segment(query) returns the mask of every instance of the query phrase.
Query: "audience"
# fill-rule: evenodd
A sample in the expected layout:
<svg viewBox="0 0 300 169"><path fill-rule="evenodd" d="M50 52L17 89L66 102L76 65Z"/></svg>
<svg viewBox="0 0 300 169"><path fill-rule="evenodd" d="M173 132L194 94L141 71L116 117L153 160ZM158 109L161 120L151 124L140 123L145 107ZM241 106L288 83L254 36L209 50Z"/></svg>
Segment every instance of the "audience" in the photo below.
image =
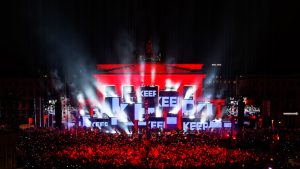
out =
<svg viewBox="0 0 300 169"><path fill-rule="evenodd" d="M149 141L143 136L147 133L128 135L124 132L112 134L104 132L100 132L99 129L80 128L68 130L46 129L36 129L32 128L23 132L18 140L17 149L19 160L22 161L25 168L47 168L51 169L66 168L228 168L232 169L239 168L267 168L275 165L276 156L271 156L271 153L266 153L267 151L251 146L253 133L240 140L231 135L230 131L223 130L191 131L186 135L179 131L163 132L159 130L151 130L151 137ZM248 143L251 147L239 146L238 142ZM267 142L273 140L263 140Z"/></svg>

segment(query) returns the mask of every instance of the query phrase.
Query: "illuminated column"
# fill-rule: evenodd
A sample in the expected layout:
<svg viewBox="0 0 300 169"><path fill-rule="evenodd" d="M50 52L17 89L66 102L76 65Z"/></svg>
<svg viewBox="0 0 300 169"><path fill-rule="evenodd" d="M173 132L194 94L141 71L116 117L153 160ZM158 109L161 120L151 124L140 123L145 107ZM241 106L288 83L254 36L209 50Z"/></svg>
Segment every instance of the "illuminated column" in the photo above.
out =
<svg viewBox="0 0 300 169"><path fill-rule="evenodd" d="M221 106L223 105L220 104L215 105L217 106L217 108L216 119L220 119L221 117Z"/></svg>
<svg viewBox="0 0 300 169"><path fill-rule="evenodd" d="M180 131L182 128L182 106L180 106L180 110L178 111L177 118L177 127ZM180 86L178 90L179 94L179 97L184 98L184 91L183 87L185 86L181 85ZM181 102L181 100L179 104L183 104Z"/></svg>
<svg viewBox="0 0 300 169"><path fill-rule="evenodd" d="M146 130L147 140L150 139L150 135L149 122L149 116L148 107L149 105L148 100L145 100L144 104L145 112L146 127Z"/></svg>
<svg viewBox="0 0 300 169"><path fill-rule="evenodd" d="M199 101L202 97L202 83L200 83L197 87L194 95L194 99L197 101Z"/></svg>
<svg viewBox="0 0 300 169"><path fill-rule="evenodd" d="M211 99L210 101L215 107L216 105L217 110L216 111L216 119L220 119L221 117L222 106L226 105L225 104L225 100L223 99Z"/></svg>
<svg viewBox="0 0 300 169"><path fill-rule="evenodd" d="M91 105L89 108L90 117L93 117L94 115L93 107Z"/></svg>
<svg viewBox="0 0 300 169"><path fill-rule="evenodd" d="M116 92L117 96L123 97L122 96L122 91L121 87L122 89L122 84L118 84L114 85L116 86Z"/></svg>
<svg viewBox="0 0 300 169"><path fill-rule="evenodd" d="M179 112L178 110L177 121L177 127L180 131L182 128L182 108L180 108Z"/></svg>
<svg viewBox="0 0 300 169"><path fill-rule="evenodd" d="M138 132L138 120L134 120L134 126L135 132L139 133Z"/></svg>
<svg viewBox="0 0 300 169"><path fill-rule="evenodd" d="M139 101L140 95L139 88L139 84L135 84L133 85L136 92L137 102ZM134 121L134 128L136 133L138 133L138 120L134 120L136 119L132 120Z"/></svg>

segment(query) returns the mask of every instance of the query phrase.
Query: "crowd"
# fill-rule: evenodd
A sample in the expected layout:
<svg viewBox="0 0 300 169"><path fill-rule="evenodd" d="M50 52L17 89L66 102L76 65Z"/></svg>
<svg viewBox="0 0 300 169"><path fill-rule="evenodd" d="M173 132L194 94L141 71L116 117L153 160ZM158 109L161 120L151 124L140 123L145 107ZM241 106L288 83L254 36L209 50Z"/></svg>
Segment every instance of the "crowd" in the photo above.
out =
<svg viewBox="0 0 300 169"><path fill-rule="evenodd" d="M145 133L141 134L127 135L125 132L113 134L102 132L96 129L94 130L79 128L80 129L67 131L66 129L62 131L54 129L30 129L22 133L18 140L17 146L18 160L25 168L47 168L51 169L62 168L232 168L260 168L279 167L275 165L276 157L271 153L267 153L256 148L241 148L235 145L232 137L227 138L223 136L222 131L204 131L187 134L174 131L170 132L162 132L158 130L153 131L150 140L143 136ZM280 165L286 169L286 165Z"/></svg>

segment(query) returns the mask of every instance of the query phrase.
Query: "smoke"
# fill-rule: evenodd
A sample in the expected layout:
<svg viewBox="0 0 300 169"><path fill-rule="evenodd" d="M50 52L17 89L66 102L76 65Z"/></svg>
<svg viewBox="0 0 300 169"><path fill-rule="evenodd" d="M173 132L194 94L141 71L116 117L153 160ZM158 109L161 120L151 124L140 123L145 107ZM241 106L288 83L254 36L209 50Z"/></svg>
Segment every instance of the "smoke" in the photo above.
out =
<svg viewBox="0 0 300 169"><path fill-rule="evenodd" d="M97 92L105 94L105 90L99 82L97 82L93 76L97 70L96 69L96 63L95 58L97 57L91 54L89 45L80 35L77 31L66 22L64 24L64 29L59 29L56 27L47 25L46 32L39 32L41 44L45 46L46 51L45 55L47 59L47 63L51 76L54 88L59 96L66 96L66 97L76 101L75 105L71 105L79 108L79 113L83 118L83 122L85 126L91 126L91 122L89 119L90 110L93 110L94 115L97 117L112 117L113 115L109 107L100 101ZM128 57L131 49L125 53ZM120 48L119 51L125 49ZM105 112L106 116L103 116Z"/></svg>
<svg viewBox="0 0 300 169"><path fill-rule="evenodd" d="M115 39L115 46L116 54L120 63L124 63L122 64L129 63L135 63L137 59L136 52L135 44L132 37L129 35L128 31L123 31L117 35ZM114 58L113 55L112 58ZM114 62L116 62L115 60Z"/></svg>
<svg viewBox="0 0 300 169"><path fill-rule="evenodd" d="M170 80L171 79L166 79L165 85L166 87L166 91L177 91L180 86L180 83L175 83Z"/></svg>
<svg viewBox="0 0 300 169"><path fill-rule="evenodd" d="M62 92L64 88L64 83L58 74L58 71L56 70L54 70L50 72L50 76L52 80L52 84L54 88L57 92Z"/></svg>
<svg viewBox="0 0 300 169"><path fill-rule="evenodd" d="M203 85L203 97L209 99L214 98L214 93L215 89L213 84L213 80L214 80L216 76L216 72L214 69L213 71L209 72L204 80Z"/></svg>
<svg viewBox="0 0 300 169"><path fill-rule="evenodd" d="M80 104L84 105L85 104L84 95L81 93L80 92L77 96L77 100Z"/></svg>

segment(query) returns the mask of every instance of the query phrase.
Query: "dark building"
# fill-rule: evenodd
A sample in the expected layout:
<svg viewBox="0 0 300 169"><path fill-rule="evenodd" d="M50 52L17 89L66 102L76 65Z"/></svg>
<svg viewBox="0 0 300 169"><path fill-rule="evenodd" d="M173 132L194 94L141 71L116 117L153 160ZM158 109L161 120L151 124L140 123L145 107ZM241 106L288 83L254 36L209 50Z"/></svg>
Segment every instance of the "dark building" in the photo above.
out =
<svg viewBox="0 0 300 169"><path fill-rule="evenodd" d="M203 89L203 95L207 97L208 96L216 98L221 98L229 100L229 97L233 97L238 98L241 96L246 97L251 100L253 105L260 107L261 113L264 119L264 124L267 123L268 124L264 126L271 126L271 120L274 120L274 126L281 126L289 128L300 127L300 117L299 113L300 109L300 75L259 75L261 74L253 75L242 75L236 76L228 75L221 64L212 64L206 66L207 75L204 80ZM284 115L284 113L288 114L290 115Z"/></svg>
<svg viewBox="0 0 300 169"><path fill-rule="evenodd" d="M261 110L265 118L273 119L276 126L281 125L287 127L300 127L300 118L299 114L300 108L300 75L250 75L246 76L242 76L238 77L237 82L237 96L245 96L251 98L257 102L261 103ZM287 113L294 114L296 115L283 115Z"/></svg>
<svg viewBox="0 0 300 169"><path fill-rule="evenodd" d="M43 110L44 100L52 93L53 89L51 84L51 80L46 76L39 78L24 78L26 77L18 78L0 78L0 122L7 125L16 127L20 124L28 123L28 118L35 118L37 121L37 123L42 123L41 117L39 117L40 111L42 114Z"/></svg>

